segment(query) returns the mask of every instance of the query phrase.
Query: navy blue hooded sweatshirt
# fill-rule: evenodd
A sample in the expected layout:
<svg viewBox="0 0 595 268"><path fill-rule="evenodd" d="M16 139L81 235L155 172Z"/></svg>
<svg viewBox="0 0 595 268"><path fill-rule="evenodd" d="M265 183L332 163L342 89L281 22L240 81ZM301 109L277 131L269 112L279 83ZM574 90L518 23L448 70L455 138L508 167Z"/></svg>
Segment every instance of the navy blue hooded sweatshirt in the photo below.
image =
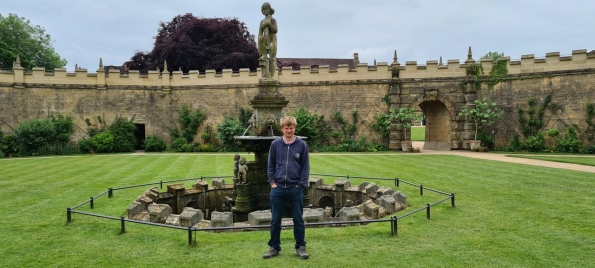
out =
<svg viewBox="0 0 595 268"><path fill-rule="evenodd" d="M278 187L285 188L299 187L300 188L307 188L310 169L308 149L307 145L303 140L296 136L294 141L290 144L287 144L282 137L273 141L270 148L268 159L267 175L269 184L275 182Z"/></svg>

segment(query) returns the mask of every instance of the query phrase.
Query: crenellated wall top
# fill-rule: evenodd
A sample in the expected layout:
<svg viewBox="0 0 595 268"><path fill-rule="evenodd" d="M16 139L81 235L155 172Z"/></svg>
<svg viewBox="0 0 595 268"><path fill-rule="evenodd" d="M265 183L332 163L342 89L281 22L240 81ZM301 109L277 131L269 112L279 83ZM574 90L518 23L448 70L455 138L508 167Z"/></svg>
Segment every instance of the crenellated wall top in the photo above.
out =
<svg viewBox="0 0 595 268"><path fill-rule="evenodd" d="M106 72L100 67L95 73L91 73L86 69L77 68L73 73L61 68L48 73L42 68L34 68L30 72L25 72L19 63L11 70L0 70L0 85L13 86L33 85L40 86L63 85L90 85L100 88L119 86L132 86L168 89L172 87L177 87L203 85L250 85L257 84L262 75L261 70L251 73L249 69L241 69L237 72L225 68L221 73L217 73L213 70L207 70L204 74L193 70L185 74L179 71L175 71L168 75L157 71L150 71L146 74L141 74L137 71L132 70L127 74L120 74L119 70L111 69ZM356 68L350 69L348 65L339 65L337 69L332 69L327 66L303 66L298 70L294 70L290 67L283 67L281 71L277 73L275 78L281 83L318 82L327 81L383 80L392 78L392 69L399 68L399 77L403 79L442 78L453 78L466 76L466 67L472 58L469 51L468 59L462 63L459 59L448 60L446 65L439 61L433 60L427 61L425 65L418 65L417 61L407 61L403 66L395 59L391 65L386 62L380 62L371 66L365 63L357 64ZM587 69L595 69L595 53L587 53L586 49L573 50L571 55L563 56L558 52L546 53L545 57L536 57L532 54L524 55L518 60L512 60L508 57L499 58L507 62L508 74L514 75ZM493 65L493 60L483 58L480 62L484 69L485 74L489 72Z"/></svg>

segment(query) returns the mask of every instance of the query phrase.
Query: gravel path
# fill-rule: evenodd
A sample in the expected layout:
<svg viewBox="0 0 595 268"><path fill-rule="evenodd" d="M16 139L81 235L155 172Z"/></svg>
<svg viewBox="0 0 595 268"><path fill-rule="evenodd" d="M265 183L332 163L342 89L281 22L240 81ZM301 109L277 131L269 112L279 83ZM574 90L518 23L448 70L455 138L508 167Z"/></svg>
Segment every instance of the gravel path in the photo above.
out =
<svg viewBox="0 0 595 268"><path fill-rule="evenodd" d="M433 154L454 155L473 158L481 159L514 163L546 167L564 169L587 172L595 173L595 166L591 166L576 164L555 162L551 161L538 160L514 157L508 156L504 154L494 153L489 153L475 152L460 150L445 151L425 150L421 149L421 154ZM413 147L423 148L423 142L413 142ZM594 157L592 156L583 156L586 157Z"/></svg>

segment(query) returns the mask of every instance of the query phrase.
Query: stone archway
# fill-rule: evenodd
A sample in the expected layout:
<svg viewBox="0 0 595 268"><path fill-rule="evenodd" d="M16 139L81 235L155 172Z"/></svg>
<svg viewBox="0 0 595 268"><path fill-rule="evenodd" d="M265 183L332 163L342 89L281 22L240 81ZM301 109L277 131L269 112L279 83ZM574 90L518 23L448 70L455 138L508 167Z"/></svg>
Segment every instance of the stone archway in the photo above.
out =
<svg viewBox="0 0 595 268"><path fill-rule="evenodd" d="M425 124L426 128L425 135L424 149L429 150L451 150L453 133L452 121L456 115L452 102L444 96L437 94L437 90L432 90L415 99L409 106L414 107L419 106L422 110L425 116Z"/></svg>

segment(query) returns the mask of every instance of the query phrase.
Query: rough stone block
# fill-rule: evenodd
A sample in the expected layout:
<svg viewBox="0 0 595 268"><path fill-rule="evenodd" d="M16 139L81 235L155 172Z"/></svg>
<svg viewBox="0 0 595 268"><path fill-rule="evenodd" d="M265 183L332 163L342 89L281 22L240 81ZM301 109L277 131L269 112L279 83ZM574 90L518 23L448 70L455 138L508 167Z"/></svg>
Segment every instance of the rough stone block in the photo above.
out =
<svg viewBox="0 0 595 268"><path fill-rule="evenodd" d="M314 223L325 222L326 220L326 213L325 209L321 208L312 209L306 208L303 212L303 218L306 224L307 223Z"/></svg>
<svg viewBox="0 0 595 268"><path fill-rule="evenodd" d="M386 213L391 214L396 212L397 206L396 208L397 203L395 198L393 196L389 195L384 195L377 199L377 204L386 210Z"/></svg>
<svg viewBox="0 0 595 268"><path fill-rule="evenodd" d="M233 214L230 212L219 212L215 211L211 213L211 220L209 226L212 227L228 227L233 226Z"/></svg>
<svg viewBox="0 0 595 268"><path fill-rule="evenodd" d="M272 214L270 210L265 210L263 211L255 211L248 214L248 220L249 224L253 226L262 225L270 225L272 217Z"/></svg>
<svg viewBox="0 0 595 268"><path fill-rule="evenodd" d="M149 205L154 202L150 198L144 195L137 197L136 202L137 202L141 203L143 207L142 210L145 211L147 210Z"/></svg>
<svg viewBox="0 0 595 268"><path fill-rule="evenodd" d="M349 180L343 179L339 179L335 181L335 185L337 186L339 185L343 185L344 188L348 188L351 187L351 182Z"/></svg>
<svg viewBox="0 0 595 268"><path fill-rule="evenodd" d="M159 192L159 188L157 187L152 187L144 192L144 196L145 196L151 199L151 202L155 202L158 200Z"/></svg>
<svg viewBox="0 0 595 268"><path fill-rule="evenodd" d="M309 188L315 189L319 186L323 185L324 184L324 180L321 178L310 178L309 181Z"/></svg>
<svg viewBox="0 0 595 268"><path fill-rule="evenodd" d="M140 213L133 218L136 220L149 222L147 221L150 221L150 217L148 212L146 211L144 211Z"/></svg>
<svg viewBox="0 0 595 268"><path fill-rule="evenodd" d="M375 198L376 193L378 189L378 187L374 182L370 182L365 188L365 192L367 196L368 195L374 198Z"/></svg>
<svg viewBox="0 0 595 268"><path fill-rule="evenodd" d="M361 191L365 190L369 183L370 182L362 182L359 186L359 190Z"/></svg>
<svg viewBox="0 0 595 268"><path fill-rule="evenodd" d="M392 188L384 186L380 187L379 187L377 191L377 196L391 195L395 192L394 191Z"/></svg>
<svg viewBox="0 0 595 268"><path fill-rule="evenodd" d="M216 178L212 180L212 186L217 188L218 189L224 189L225 187L225 183L224 179L220 178Z"/></svg>
<svg viewBox="0 0 595 268"><path fill-rule="evenodd" d="M127 208L127 212L128 218L132 218L139 214L139 213L143 211L143 205L139 202L135 201Z"/></svg>
<svg viewBox="0 0 595 268"><path fill-rule="evenodd" d="M363 204L363 208L364 214L365 215L371 218L376 219L379 217L379 206L371 201L371 199Z"/></svg>
<svg viewBox="0 0 595 268"><path fill-rule="evenodd" d="M358 221L360 212L358 208L356 207L343 207L339 212L339 217L341 220L342 221Z"/></svg>
<svg viewBox="0 0 595 268"><path fill-rule="evenodd" d="M397 203L406 204L406 202L407 196L401 192L399 190L392 195L396 200Z"/></svg>
<svg viewBox="0 0 595 268"><path fill-rule="evenodd" d="M174 184L170 185L167 185L167 192L175 196L183 195L185 191L185 186L182 184Z"/></svg>
<svg viewBox="0 0 595 268"><path fill-rule="evenodd" d="M185 227L193 226L194 225L204 218L203 214L201 210L189 207L185 207L179 217L180 219L180 226Z"/></svg>
<svg viewBox="0 0 595 268"><path fill-rule="evenodd" d="M180 215L173 214L169 214L166 219L165 224L171 225L180 226Z"/></svg>
<svg viewBox="0 0 595 268"><path fill-rule="evenodd" d="M208 183L205 181L202 180L198 181L191 186L195 189L200 189L204 191L208 188Z"/></svg>
<svg viewBox="0 0 595 268"><path fill-rule="evenodd" d="M165 204L151 204L148 206L148 210L151 222L164 223L169 215L173 212L170 206Z"/></svg>

